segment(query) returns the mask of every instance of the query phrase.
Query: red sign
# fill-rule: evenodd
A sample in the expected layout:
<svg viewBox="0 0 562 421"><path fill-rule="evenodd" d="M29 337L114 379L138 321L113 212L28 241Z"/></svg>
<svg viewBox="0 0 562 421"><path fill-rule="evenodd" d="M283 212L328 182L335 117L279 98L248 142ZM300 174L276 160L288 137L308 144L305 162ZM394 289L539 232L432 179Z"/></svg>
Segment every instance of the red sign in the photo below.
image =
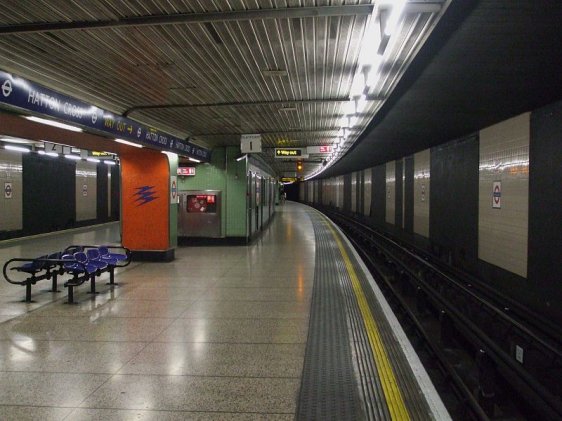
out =
<svg viewBox="0 0 562 421"><path fill-rule="evenodd" d="M332 151L332 147L330 146L319 146L320 153L331 153Z"/></svg>
<svg viewBox="0 0 562 421"><path fill-rule="evenodd" d="M195 167L178 167L177 172L178 175L185 176L195 176Z"/></svg>

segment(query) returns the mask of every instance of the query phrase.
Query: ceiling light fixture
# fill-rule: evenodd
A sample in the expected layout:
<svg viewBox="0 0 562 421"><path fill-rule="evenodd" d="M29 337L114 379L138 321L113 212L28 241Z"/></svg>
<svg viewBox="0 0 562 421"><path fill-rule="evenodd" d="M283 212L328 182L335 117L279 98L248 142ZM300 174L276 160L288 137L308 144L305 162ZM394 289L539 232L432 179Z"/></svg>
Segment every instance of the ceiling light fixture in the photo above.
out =
<svg viewBox="0 0 562 421"><path fill-rule="evenodd" d="M135 143L122 139L117 138L116 137L115 142L128 145L131 146L139 148L143 148L143 145L142 145Z"/></svg>
<svg viewBox="0 0 562 421"><path fill-rule="evenodd" d="M77 155L67 154L65 154L64 157L68 159L75 160L81 160L81 157Z"/></svg>
<svg viewBox="0 0 562 421"><path fill-rule="evenodd" d="M25 153L29 153L30 151L30 149L24 148L24 147L8 145L5 145L4 148L5 149L7 150L20 152Z"/></svg>
<svg viewBox="0 0 562 421"><path fill-rule="evenodd" d="M27 116L23 117L31 121L51 126L64 129L71 131L78 132L82 132L83 130L81 128L66 124L55 121L37 117L33 116Z"/></svg>
<svg viewBox="0 0 562 421"><path fill-rule="evenodd" d="M42 155L53 157L58 157L59 155L58 153L54 152L46 152L43 150L41 150L37 152L39 153L37 154Z"/></svg>
<svg viewBox="0 0 562 421"><path fill-rule="evenodd" d="M98 163L99 163L102 161L96 158L93 158L89 157L85 159L89 162Z"/></svg>
<svg viewBox="0 0 562 421"><path fill-rule="evenodd" d="M386 23L385 27L384 32L386 36L390 36L398 27L398 23L403 12L407 1L405 0L396 0L392 2L392 8L390 12L390 15Z"/></svg>
<svg viewBox="0 0 562 421"><path fill-rule="evenodd" d="M116 165L116 162L112 160L104 160L103 163L107 165Z"/></svg>
<svg viewBox="0 0 562 421"><path fill-rule="evenodd" d="M197 159L189 157L188 156L188 160L193 162L200 163L201 163L201 161Z"/></svg>
<svg viewBox="0 0 562 421"><path fill-rule="evenodd" d="M0 138L0 141L7 142L7 143L26 144L32 144L36 142L34 141L20 138L4 137L2 138Z"/></svg>

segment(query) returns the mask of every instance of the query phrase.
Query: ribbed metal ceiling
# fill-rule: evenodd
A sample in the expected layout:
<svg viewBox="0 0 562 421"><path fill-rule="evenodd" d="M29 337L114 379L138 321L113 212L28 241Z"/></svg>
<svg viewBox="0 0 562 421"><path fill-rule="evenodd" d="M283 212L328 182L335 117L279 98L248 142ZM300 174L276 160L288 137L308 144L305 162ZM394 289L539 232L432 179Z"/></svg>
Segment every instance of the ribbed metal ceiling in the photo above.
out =
<svg viewBox="0 0 562 421"><path fill-rule="evenodd" d="M294 164L273 159L273 148L330 145L336 140L358 64L360 49L373 6L369 0L322 0L228 1L164 0L138 1L92 0L85 2L62 0L6 0L0 10L0 68L112 111L184 137L208 147L240 144L241 133L262 133L264 156L279 172L294 170ZM442 6L443 2L411 1L400 33L395 38L385 76L375 88L353 136L357 137L386 97L429 32ZM310 156L315 163L304 167L309 172L321 163L322 156Z"/></svg>

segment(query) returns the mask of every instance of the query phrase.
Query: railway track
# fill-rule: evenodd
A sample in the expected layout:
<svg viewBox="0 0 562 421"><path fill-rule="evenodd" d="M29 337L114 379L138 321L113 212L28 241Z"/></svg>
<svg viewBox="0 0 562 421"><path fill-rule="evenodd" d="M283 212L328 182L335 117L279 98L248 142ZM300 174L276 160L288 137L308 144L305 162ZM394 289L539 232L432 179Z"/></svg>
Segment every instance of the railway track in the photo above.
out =
<svg viewBox="0 0 562 421"><path fill-rule="evenodd" d="M470 276L448 266L428 253L396 239L342 213L321 209L346 233L367 264L403 323L454 419L534 419L551 420L562 419L562 344L560 328Z"/></svg>

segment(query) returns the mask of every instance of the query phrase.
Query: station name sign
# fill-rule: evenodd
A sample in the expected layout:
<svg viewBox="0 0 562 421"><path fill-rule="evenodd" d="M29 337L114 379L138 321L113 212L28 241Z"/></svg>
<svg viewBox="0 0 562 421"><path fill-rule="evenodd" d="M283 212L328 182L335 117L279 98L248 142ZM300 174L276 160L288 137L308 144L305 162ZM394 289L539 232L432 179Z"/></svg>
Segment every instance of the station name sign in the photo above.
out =
<svg viewBox="0 0 562 421"><path fill-rule="evenodd" d="M303 149L301 148L275 148L275 158L299 158L303 157Z"/></svg>
<svg viewBox="0 0 562 421"><path fill-rule="evenodd" d="M44 87L0 70L0 104L49 116L71 124L75 124L114 137L125 139L162 150L173 152L181 155L193 157L203 161L210 161L211 151L195 145L190 142L137 122L128 118L116 115L102 109Z"/></svg>

